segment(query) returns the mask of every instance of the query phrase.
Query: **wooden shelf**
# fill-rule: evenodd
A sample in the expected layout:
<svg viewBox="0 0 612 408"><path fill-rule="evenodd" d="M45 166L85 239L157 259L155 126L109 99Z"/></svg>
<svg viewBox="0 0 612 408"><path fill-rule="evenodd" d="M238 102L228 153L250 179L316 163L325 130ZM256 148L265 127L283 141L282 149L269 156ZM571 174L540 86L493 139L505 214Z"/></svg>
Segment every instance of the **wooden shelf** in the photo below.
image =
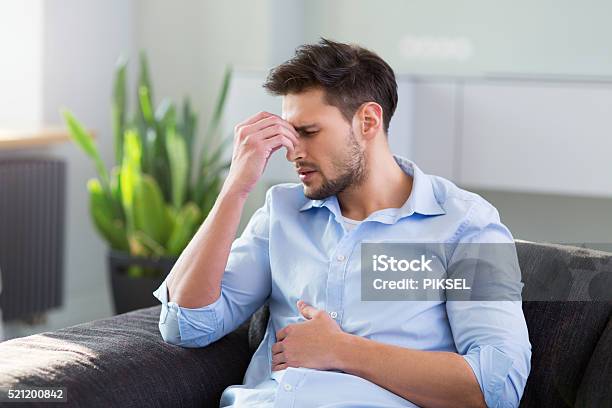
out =
<svg viewBox="0 0 612 408"><path fill-rule="evenodd" d="M27 148L43 147L54 144L68 142L70 139L69 133L66 129L56 128L43 128L45 129L23 130L16 130L0 129L0 150L20 149Z"/></svg>

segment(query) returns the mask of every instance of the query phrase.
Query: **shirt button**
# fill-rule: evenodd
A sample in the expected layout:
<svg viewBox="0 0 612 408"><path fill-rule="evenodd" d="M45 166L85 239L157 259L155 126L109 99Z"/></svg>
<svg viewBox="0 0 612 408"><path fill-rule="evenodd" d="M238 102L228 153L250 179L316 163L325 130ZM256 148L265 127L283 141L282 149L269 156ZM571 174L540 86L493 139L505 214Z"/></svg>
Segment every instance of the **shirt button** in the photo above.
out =
<svg viewBox="0 0 612 408"><path fill-rule="evenodd" d="M283 386L286 391L291 391L292 389L292 385L287 383L285 384L283 385L285 386Z"/></svg>
<svg viewBox="0 0 612 408"><path fill-rule="evenodd" d="M343 261L345 260L345 256L343 255L338 255L337 258L338 261Z"/></svg>
<svg viewBox="0 0 612 408"><path fill-rule="evenodd" d="M337 317L337 313L336 311L332 311L331 313L330 311L330 317L334 319Z"/></svg>

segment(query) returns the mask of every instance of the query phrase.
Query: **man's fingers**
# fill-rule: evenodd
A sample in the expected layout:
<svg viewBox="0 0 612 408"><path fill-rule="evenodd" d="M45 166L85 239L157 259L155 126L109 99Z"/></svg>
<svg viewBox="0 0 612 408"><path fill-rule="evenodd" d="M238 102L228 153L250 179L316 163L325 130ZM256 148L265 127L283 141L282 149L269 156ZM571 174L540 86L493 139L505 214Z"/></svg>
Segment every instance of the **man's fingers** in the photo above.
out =
<svg viewBox="0 0 612 408"><path fill-rule="evenodd" d="M288 137L284 135L277 135L264 140L264 144L267 149L273 150L280 147L285 146L289 152L293 152L295 148L292 141L288 139Z"/></svg>
<svg viewBox="0 0 612 408"><path fill-rule="evenodd" d="M242 143L254 144L262 142L266 144L266 146L270 148L269 144L267 141L279 135L283 135L290 141L291 149L292 151L294 149L297 142L297 140L286 127L276 124L267 127L257 132L250 134L243 139L242 138ZM275 147L275 145L271 147Z"/></svg>
<svg viewBox="0 0 612 408"><path fill-rule="evenodd" d="M249 125L267 117L274 116L273 114L268 112L262 111L260 111L243 121L239 123L235 126L235 130L236 130L241 127Z"/></svg>
<svg viewBox="0 0 612 408"><path fill-rule="evenodd" d="M279 371L288 368L288 364L286 363L281 363L283 364L275 365L272 367L272 371Z"/></svg>
<svg viewBox="0 0 612 408"><path fill-rule="evenodd" d="M285 328L279 329L276 333L276 338L278 342L282 341L286 336L287 338L287 328L288 326L283 327Z"/></svg>
<svg viewBox="0 0 612 408"><path fill-rule="evenodd" d="M272 154L284 146L280 145L278 146L273 148L271 152L271 154Z"/></svg>
<svg viewBox="0 0 612 408"><path fill-rule="evenodd" d="M276 119L275 121L270 122L265 126L260 129L261 132L268 131L272 134L283 134L287 136L293 143L293 144L297 144L299 135L291 125L286 123L279 123ZM274 117L270 119L275 119Z"/></svg>
<svg viewBox="0 0 612 408"><path fill-rule="evenodd" d="M279 116L271 114L273 115L266 117L246 126L256 129L262 129L269 126L276 124L280 125L285 127L297 137L300 135L291 124Z"/></svg>
<svg viewBox="0 0 612 408"><path fill-rule="evenodd" d="M277 353L272 356L272 365L276 365L280 364L285 363L287 362L284 353Z"/></svg>
<svg viewBox="0 0 612 408"><path fill-rule="evenodd" d="M284 344L281 342L277 342L272 345L271 350L273 354L280 353L284 351Z"/></svg>
<svg viewBox="0 0 612 408"><path fill-rule="evenodd" d="M243 126L238 132L244 137L259 133L266 129L270 128L275 129L277 133L280 133L283 129L285 134L297 144L299 135L292 125L281 118L277 116L269 116L251 124Z"/></svg>
<svg viewBox="0 0 612 408"><path fill-rule="evenodd" d="M311 306L300 300L297 303L298 308L301 314L307 319L311 319L315 317L319 311L319 310Z"/></svg>
<svg viewBox="0 0 612 408"><path fill-rule="evenodd" d="M293 126L286 122L281 123L281 125L287 130L282 132L292 141L294 145L299 143L298 139L299 135L295 129L294 130Z"/></svg>
<svg viewBox="0 0 612 408"><path fill-rule="evenodd" d="M294 147L298 142L299 144L297 137L294 135L293 131L282 125L275 124L262 129L260 132L256 133L257 137L262 137L263 139L267 139L276 135L283 135L287 137L291 142Z"/></svg>

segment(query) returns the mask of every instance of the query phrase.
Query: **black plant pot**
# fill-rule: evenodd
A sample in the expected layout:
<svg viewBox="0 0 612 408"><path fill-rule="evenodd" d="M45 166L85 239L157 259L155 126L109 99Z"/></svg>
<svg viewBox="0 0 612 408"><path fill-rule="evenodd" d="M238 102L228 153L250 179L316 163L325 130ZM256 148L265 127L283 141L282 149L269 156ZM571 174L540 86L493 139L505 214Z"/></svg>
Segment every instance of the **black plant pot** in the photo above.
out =
<svg viewBox="0 0 612 408"><path fill-rule="evenodd" d="M162 257L157 259L149 258L135 257L126 252L113 250L109 250L108 255L108 261L114 305L115 314L120 314L131 311L160 304L160 302L153 296L152 292L156 290L163 281L170 271L178 258L174 257ZM140 277L129 276L127 272L131 266L138 266L156 271L155 277L144 276Z"/></svg>

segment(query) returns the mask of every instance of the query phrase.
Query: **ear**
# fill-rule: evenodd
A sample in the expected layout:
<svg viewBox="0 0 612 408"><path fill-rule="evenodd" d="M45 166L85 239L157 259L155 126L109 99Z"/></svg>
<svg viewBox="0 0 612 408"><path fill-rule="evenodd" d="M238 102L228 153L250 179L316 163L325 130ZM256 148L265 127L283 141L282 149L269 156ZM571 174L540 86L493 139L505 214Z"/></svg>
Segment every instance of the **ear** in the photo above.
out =
<svg viewBox="0 0 612 408"><path fill-rule="evenodd" d="M375 102L367 102L362 105L358 113L360 125L360 129L363 139L373 139L377 134L383 130L383 111L381 106Z"/></svg>

